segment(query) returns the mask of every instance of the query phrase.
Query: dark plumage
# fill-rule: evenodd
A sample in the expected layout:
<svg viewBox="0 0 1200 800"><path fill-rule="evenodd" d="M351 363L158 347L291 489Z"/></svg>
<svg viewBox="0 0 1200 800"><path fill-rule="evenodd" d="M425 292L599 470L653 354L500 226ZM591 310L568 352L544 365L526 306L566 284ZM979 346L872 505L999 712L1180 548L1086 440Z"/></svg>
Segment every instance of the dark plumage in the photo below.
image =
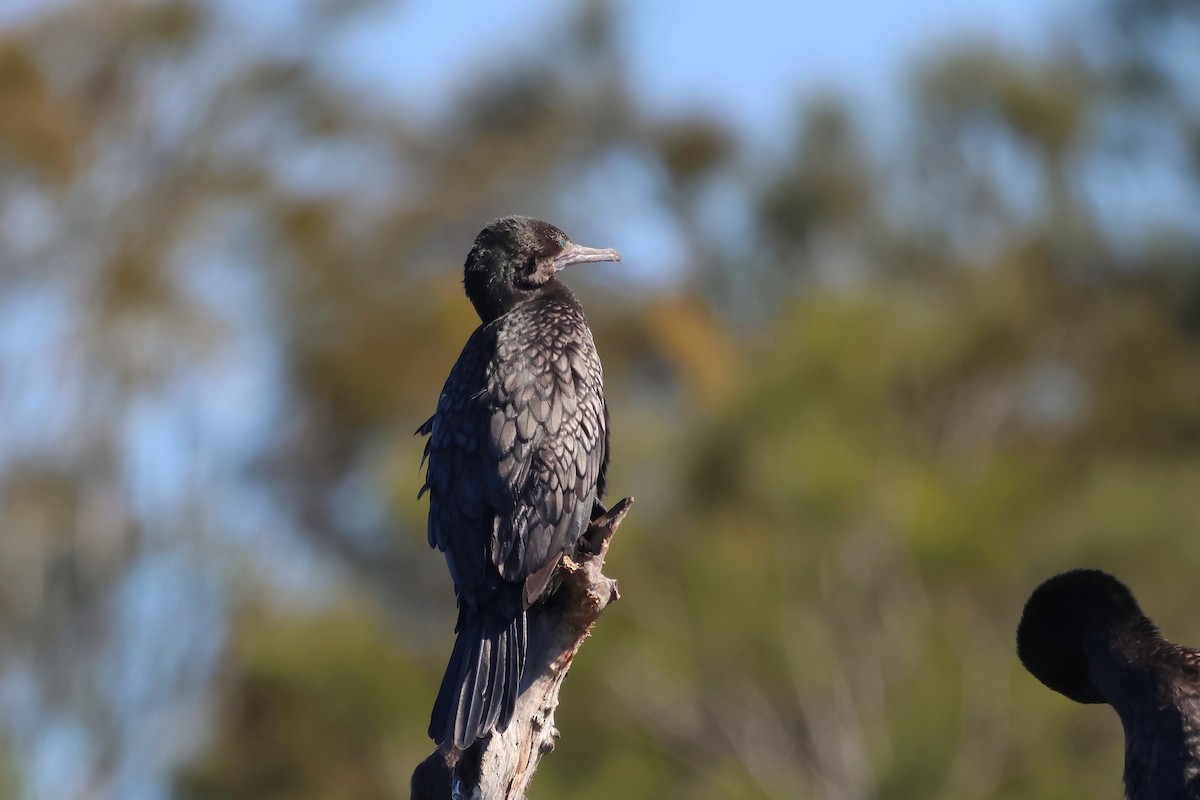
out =
<svg viewBox="0 0 1200 800"><path fill-rule="evenodd" d="M1110 703L1122 719L1126 740L1124 783L1129 800L1200 800L1200 651L1167 642L1152 621L1143 614L1130 590L1113 576L1098 570L1074 570L1049 579L1034 591L1025 607L1017 632L1018 655L1025 666L1044 685L1080 703Z"/></svg>
<svg viewBox="0 0 1200 800"><path fill-rule="evenodd" d="M554 276L562 267L583 262L620 260L616 250L580 247L553 225L523 217L506 217L490 223L478 236L464 266L464 287L482 322L469 339L445 383L434 415L417 432L428 435L425 490L430 494L428 541L445 553L458 601L457 639L432 714L429 734L440 746L448 742L463 750L493 730L504 730L512 715L526 656L526 610L543 596L561 556L574 546L604 493L609 455L608 415L603 393L601 364L582 308L570 290Z"/></svg>

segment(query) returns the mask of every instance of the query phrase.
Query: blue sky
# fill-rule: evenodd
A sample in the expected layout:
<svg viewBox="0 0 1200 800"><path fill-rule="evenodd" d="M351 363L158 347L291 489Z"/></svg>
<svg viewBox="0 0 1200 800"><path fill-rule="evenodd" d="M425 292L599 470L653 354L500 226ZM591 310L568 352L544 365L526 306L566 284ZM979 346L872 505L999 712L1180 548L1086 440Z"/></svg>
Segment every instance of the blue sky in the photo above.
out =
<svg viewBox="0 0 1200 800"><path fill-rule="evenodd" d="M1052 20L1081 5L1080 0L1009 0L1000 3L977 0L923 0L919 3L890 0L799 0L795 2L690 2L686 0L624 1L627 53L646 99L673 109L699 105L723 109L751 131L776 130L790 123L796 97L826 89L842 90L868 107L884 106L890 113L888 98L903 90L906 63L943 43L968 37L993 39L1028 47L1041 45L1054 28Z"/></svg>
<svg viewBox="0 0 1200 800"><path fill-rule="evenodd" d="M912 63L954 42L985 41L1035 53L1052 45L1071 20L1077 20L1102 0L919 0L907 3L890 0L727 1L723 0L615 0L617 37L636 101L664 116L691 111L728 123L755 145L781 147L793 133L799 102L818 93L835 91L853 101L873 145L887 147L903 129L904 94ZM568 24L578 5L560 0L507 0L487 3L462 0L403 0L374 7L348 20L320 59L328 74L343 87L374 102L388 96L409 122L423 121L432 128L484 74L516 69L560 45L555 34ZM679 245L654 222L655 210L633 197L614 197L608 180L605 203L620 224L631 264L652 253L659 263L672 264L684 256ZM246 14L253 14L266 30L259 33L265 45L283 47L304 37L296 4L277 0L250 7L236 0L224 0L244 32ZM655 277L669 282L677 272L664 268ZM637 182L634 168L624 184Z"/></svg>
<svg viewBox="0 0 1200 800"><path fill-rule="evenodd" d="M943 43L968 39L995 41L1014 47L1038 49L1052 42L1063 21L1085 15L1103 0L916 0L910 3L893 0L616 0L619 36L636 92L644 104L667 111L702 110L722 117L757 139L788 128L797 98L829 88L844 91L867 110L870 121L888 123L900 106L892 100L904 87L905 66ZM412 111L435 115L446 108L474 74L518 65L537 47L554 50L553 32L571 15L576 3L559 0L400 0L369 9L348 24L340 46L326 56L335 72L371 91L387 90ZM235 30L259 39L265 47L286 48L303 40L304 7L319 0L211 0L235 21ZM64 4L67 0L1 0L0 25Z"/></svg>
<svg viewBox="0 0 1200 800"><path fill-rule="evenodd" d="M1013 47L1038 49L1052 42L1063 21L1085 14L1098 0L1010 0L1000 3L977 0L922 0L908 3L885 0L798 0L794 2L725 2L721 0L616 0L620 42L640 101L663 111L700 110L722 117L755 138L768 138L790 124L797 98L826 89L843 90L863 106L873 122L888 122L900 106L892 100L904 89L905 65L947 42L968 39L997 41ZM554 48L553 30L562 25L574 4L548 0L512 0L490 4L457 0L413 0L367 14L350 26L336 57L340 73L378 88L379 76L389 76L385 87L413 110L437 115L481 69L504 69L519 64L537 47Z"/></svg>

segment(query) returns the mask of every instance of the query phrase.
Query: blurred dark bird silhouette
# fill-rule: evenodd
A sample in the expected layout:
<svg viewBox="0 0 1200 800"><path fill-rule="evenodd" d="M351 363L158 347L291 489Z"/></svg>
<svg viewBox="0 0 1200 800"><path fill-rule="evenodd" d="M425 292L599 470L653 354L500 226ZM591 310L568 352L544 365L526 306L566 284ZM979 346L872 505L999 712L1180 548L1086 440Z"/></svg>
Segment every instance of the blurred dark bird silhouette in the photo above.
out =
<svg viewBox="0 0 1200 800"><path fill-rule="evenodd" d="M1126 747L1124 782L1129 800L1197 800L1200 796L1200 651L1165 641L1152 621L1142 612L1130 590L1113 576L1098 570L1074 570L1047 580L1033 592L1025 607L1017 632L1018 656L1026 668L1046 686L1080 703L1108 703L1119 713L1125 731Z"/></svg>
<svg viewBox="0 0 1200 800"><path fill-rule="evenodd" d="M429 491L428 539L446 555L458 602L457 639L432 713L429 735L438 743L464 749L493 730L504 730L511 719L526 658L526 610L546 593L556 566L583 533L604 494L609 456L608 412L603 393L601 364L581 305L555 274L565 267L578 263L621 260L617 250L588 248L573 243L559 228L541 221L515 216L492 221L477 237L464 266L464 287L482 322L469 339L443 386L435 414L417 432L430 436L424 451L428 466L421 494Z"/></svg>

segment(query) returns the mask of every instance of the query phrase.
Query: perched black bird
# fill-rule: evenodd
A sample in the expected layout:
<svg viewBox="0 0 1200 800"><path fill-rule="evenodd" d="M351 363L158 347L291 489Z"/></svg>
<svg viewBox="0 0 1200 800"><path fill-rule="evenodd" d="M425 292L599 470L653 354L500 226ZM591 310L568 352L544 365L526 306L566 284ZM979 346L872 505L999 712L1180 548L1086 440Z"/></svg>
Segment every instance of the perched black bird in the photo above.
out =
<svg viewBox="0 0 1200 800"><path fill-rule="evenodd" d="M604 492L609 458L608 412L603 393L601 364L582 307L555 273L574 263L621 260L617 250L580 247L552 224L514 215L492 222L478 235L464 265L464 289L483 322L471 336L445 382L435 413L417 432L430 436L424 451L428 466L422 493L429 491L428 539L446 555L459 607L456 642L432 713L429 734L440 746L447 742L462 750L493 730L504 730L511 718L526 657L526 610L543 596L557 564L585 530Z"/></svg>
<svg viewBox="0 0 1200 800"><path fill-rule="evenodd" d="M1200 800L1200 651L1167 642L1150 619L1143 614L1130 590L1113 576L1098 570L1074 570L1047 580L1033 592L1026 605L1017 632L1018 656L1027 669L1046 686L1080 703L1109 703L1122 719L1126 741L1124 780L1129 800Z"/></svg>

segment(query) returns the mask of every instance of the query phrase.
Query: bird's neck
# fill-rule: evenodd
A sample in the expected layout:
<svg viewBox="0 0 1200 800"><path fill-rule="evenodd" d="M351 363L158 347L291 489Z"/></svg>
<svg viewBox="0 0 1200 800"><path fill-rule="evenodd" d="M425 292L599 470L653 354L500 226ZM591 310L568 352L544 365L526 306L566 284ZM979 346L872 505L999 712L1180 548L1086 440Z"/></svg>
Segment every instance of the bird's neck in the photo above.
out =
<svg viewBox="0 0 1200 800"><path fill-rule="evenodd" d="M1151 702L1155 690L1156 666L1167 644L1155 630L1143 628L1139 620L1122 620L1107 624L1103 629L1090 632L1085 638L1089 677L1119 713L1124 713L1121 704Z"/></svg>
<svg viewBox="0 0 1200 800"><path fill-rule="evenodd" d="M573 299L573 295L565 284L553 277L536 289L525 289L495 281L488 284L481 281L475 282L469 274L464 281L468 297L475 308L483 324L486 325L520 307L539 300L556 298Z"/></svg>
<svg viewBox="0 0 1200 800"><path fill-rule="evenodd" d="M1197 657L1192 651L1167 641L1156 633L1151 635L1143 631L1136 636L1110 638L1102 651L1094 649L1089 660L1090 677L1120 716L1128 732L1151 727L1161 736L1182 739L1191 719L1200 713L1200 671L1197 666ZM1199 739L1191 743L1194 749Z"/></svg>

